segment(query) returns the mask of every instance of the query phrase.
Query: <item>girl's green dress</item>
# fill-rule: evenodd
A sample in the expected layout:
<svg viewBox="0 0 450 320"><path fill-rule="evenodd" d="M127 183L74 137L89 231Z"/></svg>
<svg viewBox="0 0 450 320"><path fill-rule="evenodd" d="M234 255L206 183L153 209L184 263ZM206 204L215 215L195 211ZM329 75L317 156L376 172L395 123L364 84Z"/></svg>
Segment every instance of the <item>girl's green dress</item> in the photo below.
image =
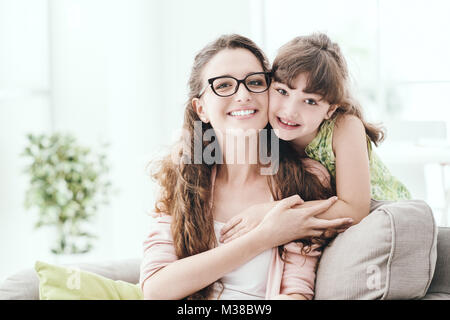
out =
<svg viewBox="0 0 450 320"><path fill-rule="evenodd" d="M367 136L370 164L371 198L377 200L391 200L410 199L411 197L410 193L404 185L392 175L386 166L372 149L372 144L369 138ZM317 135L305 149L305 152L309 158L316 160L326 167L330 174L332 179L331 183L335 186L336 169L335 164L335 157L332 148L332 141L333 131L335 124L335 119L331 119L323 121Z"/></svg>

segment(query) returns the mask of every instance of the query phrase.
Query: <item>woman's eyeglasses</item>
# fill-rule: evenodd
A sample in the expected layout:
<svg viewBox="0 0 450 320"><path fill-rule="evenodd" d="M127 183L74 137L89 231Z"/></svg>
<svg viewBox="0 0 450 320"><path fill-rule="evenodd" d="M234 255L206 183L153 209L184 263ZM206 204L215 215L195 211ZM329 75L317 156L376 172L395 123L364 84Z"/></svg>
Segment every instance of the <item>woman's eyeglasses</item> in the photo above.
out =
<svg viewBox="0 0 450 320"><path fill-rule="evenodd" d="M201 91L198 97L201 97L207 88L207 87L211 87L212 91L218 96L223 97L227 97L235 94L238 90L241 83L245 86L248 91L254 93L260 93L265 92L269 88L271 80L271 72L257 72L249 74L243 79L239 80L231 76L221 76L208 79L208 84Z"/></svg>

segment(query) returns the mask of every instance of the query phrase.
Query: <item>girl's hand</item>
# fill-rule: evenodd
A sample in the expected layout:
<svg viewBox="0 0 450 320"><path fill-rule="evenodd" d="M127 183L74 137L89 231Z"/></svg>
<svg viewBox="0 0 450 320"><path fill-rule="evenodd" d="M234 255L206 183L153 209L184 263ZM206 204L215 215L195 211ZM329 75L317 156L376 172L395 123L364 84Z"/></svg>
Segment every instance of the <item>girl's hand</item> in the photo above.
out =
<svg viewBox="0 0 450 320"><path fill-rule="evenodd" d="M332 197L326 200L315 203L308 207L300 206L293 208L303 202L298 194L284 199L277 203L274 208L270 210L259 225L255 228L263 235L263 239L269 243L265 244L273 247L285 244L294 240L311 237L319 237L323 235L326 230L341 229L348 227L353 223L353 219L349 218L341 218L332 220L328 220L315 218L315 216L327 210L337 201L337 197Z"/></svg>
<svg viewBox="0 0 450 320"><path fill-rule="evenodd" d="M226 224L222 228L220 232L221 235L219 241L225 243L237 238L248 232L256 227L263 220L265 216L279 201L273 201L271 202L253 205L239 214L228 220ZM300 198L299 205L305 202Z"/></svg>

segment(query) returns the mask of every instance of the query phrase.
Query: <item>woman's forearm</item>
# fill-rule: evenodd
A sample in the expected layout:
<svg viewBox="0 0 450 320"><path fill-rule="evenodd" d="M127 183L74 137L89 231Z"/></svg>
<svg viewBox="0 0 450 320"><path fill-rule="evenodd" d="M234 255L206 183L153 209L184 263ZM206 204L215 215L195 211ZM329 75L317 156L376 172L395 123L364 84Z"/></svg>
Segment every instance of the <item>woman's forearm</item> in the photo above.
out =
<svg viewBox="0 0 450 320"><path fill-rule="evenodd" d="M265 250L270 249L270 246L264 237L258 229L254 230L235 240L220 246L199 254L178 260L161 269L145 281L143 288L144 299L168 299L172 300L181 299L198 291L216 281L236 268L250 260Z"/></svg>

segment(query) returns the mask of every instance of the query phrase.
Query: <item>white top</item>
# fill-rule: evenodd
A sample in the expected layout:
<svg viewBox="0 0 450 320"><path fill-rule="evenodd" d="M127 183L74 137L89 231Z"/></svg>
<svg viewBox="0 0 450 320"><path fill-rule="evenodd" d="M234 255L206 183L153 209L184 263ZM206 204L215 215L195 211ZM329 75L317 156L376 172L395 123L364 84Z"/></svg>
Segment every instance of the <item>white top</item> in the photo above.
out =
<svg viewBox="0 0 450 320"><path fill-rule="evenodd" d="M269 269L272 257L272 249L268 249L252 259L248 262L235 269L220 279L224 286L224 290L219 298L219 294L222 290L222 286L216 282L214 288L213 299L226 300L265 300L266 286L268 279ZM214 226L216 239L220 239L220 231L225 223L216 221L214 221ZM217 240L219 246L224 245Z"/></svg>

